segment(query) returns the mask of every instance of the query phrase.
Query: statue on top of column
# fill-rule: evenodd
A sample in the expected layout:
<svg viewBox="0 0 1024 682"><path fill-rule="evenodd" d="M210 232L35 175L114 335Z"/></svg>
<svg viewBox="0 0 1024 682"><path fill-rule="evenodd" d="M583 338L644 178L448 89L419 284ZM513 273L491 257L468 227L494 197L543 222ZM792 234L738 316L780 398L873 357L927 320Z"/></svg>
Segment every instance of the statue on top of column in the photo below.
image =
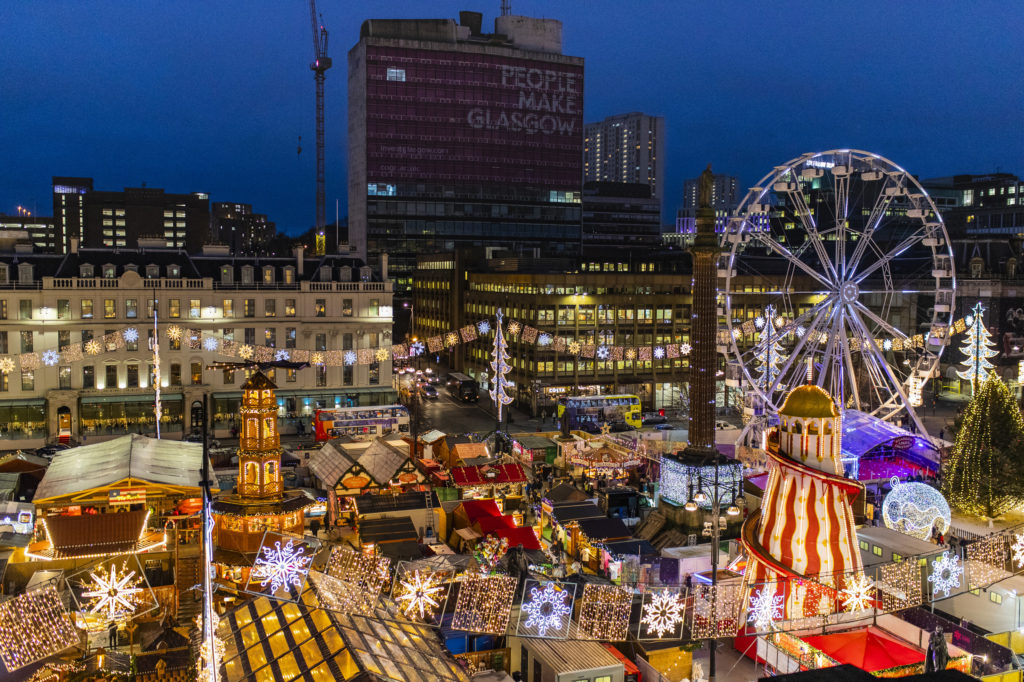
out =
<svg viewBox="0 0 1024 682"><path fill-rule="evenodd" d="M710 162L700 176L699 181L699 195L698 208L712 208L712 190L714 178Z"/></svg>

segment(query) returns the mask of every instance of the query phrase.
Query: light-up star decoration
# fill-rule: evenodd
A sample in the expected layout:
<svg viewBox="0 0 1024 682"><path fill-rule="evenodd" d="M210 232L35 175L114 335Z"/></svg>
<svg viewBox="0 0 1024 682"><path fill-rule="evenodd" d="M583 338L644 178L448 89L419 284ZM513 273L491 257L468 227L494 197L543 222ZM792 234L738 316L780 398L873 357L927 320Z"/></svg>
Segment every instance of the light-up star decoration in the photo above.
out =
<svg viewBox="0 0 1024 682"><path fill-rule="evenodd" d="M927 580L932 584L932 598L939 596L949 596L954 589L960 587L963 568L959 556L951 554L947 551L932 561L932 571Z"/></svg>
<svg viewBox="0 0 1024 682"><path fill-rule="evenodd" d="M610 350L607 345L602 345L597 347L596 352L596 357L601 360L607 360L610 354Z"/></svg>
<svg viewBox="0 0 1024 682"><path fill-rule="evenodd" d="M684 615L684 604L676 593L669 589L653 594L650 602L644 607L641 623L647 627L646 633L661 638L667 633L674 632L677 626L682 623Z"/></svg>
<svg viewBox="0 0 1024 682"><path fill-rule="evenodd" d="M215 352L218 347L218 340L213 337L206 337L203 341L203 346L206 351L211 352Z"/></svg>
<svg viewBox="0 0 1024 682"><path fill-rule="evenodd" d="M765 586L750 597L750 608L747 622L752 623L758 632L764 632L769 630L773 624L783 618L783 598L775 593L775 587Z"/></svg>
<svg viewBox="0 0 1024 682"><path fill-rule="evenodd" d="M522 604L521 608L529 616L523 626L535 628L540 637L544 637L549 629L557 631L564 629L566 621L572 611L570 594L553 583L547 583L543 588L535 587L530 590L530 599Z"/></svg>
<svg viewBox="0 0 1024 682"><path fill-rule="evenodd" d="M58 352L54 350L50 349L51 350L44 351L42 355L42 360L45 365L50 366L54 366L59 363L60 356Z"/></svg>
<svg viewBox="0 0 1024 682"><path fill-rule="evenodd" d="M872 581L863 574L859 574L846 581L846 587L839 592L844 602L844 609L849 612L865 610L871 606L874 585Z"/></svg>
<svg viewBox="0 0 1024 682"><path fill-rule="evenodd" d="M91 598L88 607L90 612L104 616L109 621L122 621L135 612L141 595L145 588L139 587L142 578L136 577L134 571L126 571L126 566L122 566L120 575L115 566L111 565L105 574L101 567L96 573L90 573L91 583L86 585L88 590L82 592L82 597Z"/></svg>
<svg viewBox="0 0 1024 682"><path fill-rule="evenodd" d="M275 361L281 362L282 361L288 361L290 358L290 353L288 350L280 349L275 352Z"/></svg>
<svg viewBox="0 0 1024 682"><path fill-rule="evenodd" d="M308 572L312 557L304 555L305 547L295 547L293 541L289 539L283 547L281 541L276 541L273 548L269 546L260 547L263 555L258 557L254 563L252 574L253 580L260 580L260 587L269 587L270 593L276 594L281 587L293 586L300 589Z"/></svg>
<svg viewBox="0 0 1024 682"><path fill-rule="evenodd" d="M411 343L409 347L409 357L416 357L424 353L425 349L425 345L421 341L416 341Z"/></svg>
<svg viewBox="0 0 1024 682"><path fill-rule="evenodd" d="M419 618L423 619L432 614L440 605L439 599L444 587L438 583L434 575L428 573L424 574L415 569L411 577L407 575L405 579L400 581L400 590L397 600L405 616L411 616L414 612L418 612Z"/></svg>
<svg viewBox="0 0 1024 682"><path fill-rule="evenodd" d="M355 351L346 351L343 357L344 365L352 365L356 364L357 360L357 355Z"/></svg>
<svg viewBox="0 0 1024 682"><path fill-rule="evenodd" d="M665 348L662 346L656 346L653 350L653 355L655 359L663 359L665 356Z"/></svg>
<svg viewBox="0 0 1024 682"><path fill-rule="evenodd" d="M689 355L692 349L691 345L688 343L684 343L680 345L680 353L683 355Z"/></svg>
<svg viewBox="0 0 1024 682"><path fill-rule="evenodd" d="M1015 534L1011 549L1013 553L1013 560L1018 569L1024 568L1024 533L1019 534Z"/></svg>
<svg viewBox="0 0 1024 682"><path fill-rule="evenodd" d="M883 501L882 509L884 522L887 527L926 541L932 537L933 530L936 526L944 535L951 525L951 513L948 503L939 491L925 483L901 483L896 476L889 480L892 488Z"/></svg>
<svg viewBox="0 0 1024 682"><path fill-rule="evenodd" d="M490 322L487 320L480 320L477 325L477 330L480 335L485 335L489 333L491 328Z"/></svg>
<svg viewBox="0 0 1024 682"><path fill-rule="evenodd" d="M139 333L137 328L133 327L128 327L123 332L123 337L126 342L131 343L138 341L139 337Z"/></svg>

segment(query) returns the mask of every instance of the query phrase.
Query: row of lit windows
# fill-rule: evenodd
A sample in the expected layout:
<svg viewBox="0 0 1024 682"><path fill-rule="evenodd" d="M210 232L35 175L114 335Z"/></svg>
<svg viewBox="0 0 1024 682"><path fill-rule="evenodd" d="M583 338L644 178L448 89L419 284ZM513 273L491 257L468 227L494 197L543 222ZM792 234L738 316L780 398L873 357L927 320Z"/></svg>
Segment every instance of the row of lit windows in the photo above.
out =
<svg viewBox="0 0 1024 682"><path fill-rule="evenodd" d="M184 299L184 310L181 298L167 299L165 311L168 318L174 319L181 318L185 312L190 320L215 317L235 318L235 299L222 299L219 311L211 306L203 306L201 299ZM18 319L27 321L37 319L73 320L71 299L57 299L56 307L44 306L35 309L32 299L20 299ZM92 319L101 311L103 319L116 319L118 315L118 299L102 299L102 307L100 311L95 310L94 299L81 299L79 303L79 319ZM279 309L284 317L296 317L297 310L295 298L283 299L283 306L279 308L277 299L264 298L262 317L277 317ZM391 307L380 305L380 299L368 299L365 314L371 317L391 317ZM124 318L133 319L139 318L139 299L128 298L124 302ZM256 299L247 298L242 300L242 317L257 317ZM314 300L313 313L314 317L327 317L328 310L327 299L319 298ZM340 312L340 317L354 317L354 299L342 298ZM154 308L159 308L159 299L146 299L146 317L153 318ZM8 302L4 298L0 303L0 319L8 319Z"/></svg>

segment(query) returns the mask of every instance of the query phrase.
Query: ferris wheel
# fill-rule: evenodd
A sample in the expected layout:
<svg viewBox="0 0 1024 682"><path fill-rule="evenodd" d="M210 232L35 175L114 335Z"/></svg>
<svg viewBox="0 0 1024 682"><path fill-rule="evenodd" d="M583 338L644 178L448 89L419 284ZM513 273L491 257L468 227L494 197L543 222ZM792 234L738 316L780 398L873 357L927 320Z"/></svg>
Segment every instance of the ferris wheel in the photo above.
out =
<svg viewBox="0 0 1024 682"><path fill-rule="evenodd" d="M952 321L955 286L952 249L940 215L929 195L908 172L879 155L857 150L837 150L806 154L777 167L750 190L724 228L719 274L727 331L722 335L731 355L728 374L746 392L746 402L759 404L758 414L777 412L788 390L809 380L828 391L842 408L859 410L890 421L906 416L925 432L913 409L921 403L921 389L935 371Z"/></svg>

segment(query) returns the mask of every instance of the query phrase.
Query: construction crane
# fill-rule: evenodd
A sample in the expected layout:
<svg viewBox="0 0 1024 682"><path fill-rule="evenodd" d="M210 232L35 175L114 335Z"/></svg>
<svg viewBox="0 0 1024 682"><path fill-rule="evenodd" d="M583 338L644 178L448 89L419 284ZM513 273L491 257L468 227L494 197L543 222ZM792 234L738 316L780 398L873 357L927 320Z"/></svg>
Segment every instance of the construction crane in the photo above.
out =
<svg viewBox="0 0 1024 682"><path fill-rule="evenodd" d="M324 129L324 95L325 73L332 65L332 60L327 56L328 32L323 24L322 17L317 12L315 0L309 0L310 13L314 48L314 60L310 67L315 76L316 90L316 246L316 255L324 255L326 251L325 222L325 152Z"/></svg>

